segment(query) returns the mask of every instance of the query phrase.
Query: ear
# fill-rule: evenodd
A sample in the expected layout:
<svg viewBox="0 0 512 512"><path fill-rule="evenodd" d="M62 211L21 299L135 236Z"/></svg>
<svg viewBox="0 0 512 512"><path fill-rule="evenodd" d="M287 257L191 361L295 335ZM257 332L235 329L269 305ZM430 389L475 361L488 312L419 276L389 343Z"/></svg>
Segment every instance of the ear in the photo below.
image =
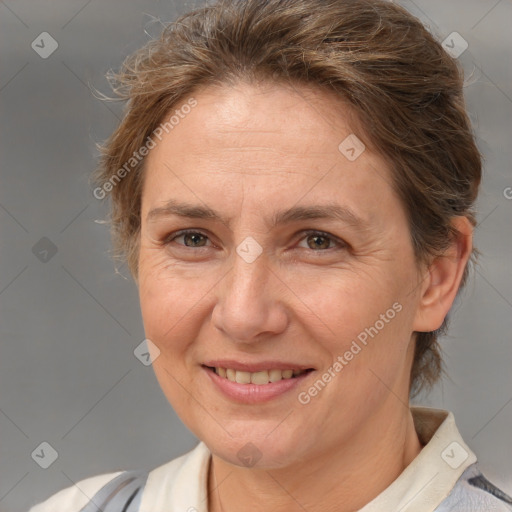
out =
<svg viewBox="0 0 512 512"><path fill-rule="evenodd" d="M454 301L461 282L464 270L472 253L473 243L473 228L469 220L465 217L460 216L453 219L452 224L458 234L452 243L443 254L434 259L428 268L428 272L422 285L420 298L413 325L413 330L417 332L429 332L440 328Z"/></svg>

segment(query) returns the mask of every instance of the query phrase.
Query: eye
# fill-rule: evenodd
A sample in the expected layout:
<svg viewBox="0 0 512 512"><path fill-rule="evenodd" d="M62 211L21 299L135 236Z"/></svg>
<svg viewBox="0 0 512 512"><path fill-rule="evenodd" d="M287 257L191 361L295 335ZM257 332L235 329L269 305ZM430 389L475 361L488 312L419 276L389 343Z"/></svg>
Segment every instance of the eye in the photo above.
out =
<svg viewBox="0 0 512 512"><path fill-rule="evenodd" d="M347 244L339 239L329 234L324 232L311 230L304 233L305 237L301 240L305 240L309 249L311 249L316 252L321 252L325 250L335 248L331 246L334 245L340 248L346 248Z"/></svg>
<svg viewBox="0 0 512 512"><path fill-rule="evenodd" d="M347 247L347 244L341 240L325 232L314 230L310 230L302 233L305 235L301 240L306 241L307 247L315 252L321 252L338 247L343 249ZM190 248L199 248L210 247L206 244L209 240L208 236L198 231L190 230L182 230L168 236L164 241L165 245L175 242L179 245ZM176 242L176 241L182 238L182 242Z"/></svg>
<svg viewBox="0 0 512 512"><path fill-rule="evenodd" d="M166 244L173 242L181 238L183 239L183 243L178 243L178 245L182 245L186 247L195 248L199 248L206 247L207 236L200 232L191 230L182 230L168 237L164 242Z"/></svg>

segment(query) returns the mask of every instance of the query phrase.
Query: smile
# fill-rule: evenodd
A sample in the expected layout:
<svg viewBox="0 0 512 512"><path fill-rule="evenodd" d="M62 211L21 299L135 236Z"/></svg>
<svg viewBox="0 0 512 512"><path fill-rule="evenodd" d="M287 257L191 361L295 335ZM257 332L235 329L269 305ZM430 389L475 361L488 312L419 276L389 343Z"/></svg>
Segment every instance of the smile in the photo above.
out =
<svg viewBox="0 0 512 512"><path fill-rule="evenodd" d="M310 369L304 370L295 369L297 370L287 369L283 370L279 369L273 369L251 372L220 367L206 367L215 373L220 377L240 384L248 384L265 385L285 379L290 379L298 377L305 373L311 371Z"/></svg>

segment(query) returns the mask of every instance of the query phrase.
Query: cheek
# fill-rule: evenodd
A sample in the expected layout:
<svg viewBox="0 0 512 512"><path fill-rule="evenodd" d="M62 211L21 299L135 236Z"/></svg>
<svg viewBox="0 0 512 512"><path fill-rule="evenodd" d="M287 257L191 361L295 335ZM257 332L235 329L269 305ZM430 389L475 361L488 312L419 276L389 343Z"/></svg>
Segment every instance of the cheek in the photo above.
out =
<svg viewBox="0 0 512 512"><path fill-rule="evenodd" d="M404 365L406 353L409 346L414 309L408 283L410 279L401 279L388 268L388 272L374 274L363 278L359 274L346 275L335 282L324 283L323 293L310 290L305 303L315 305L311 308L317 317L315 327L310 323L311 334L328 354L328 359L333 362L338 360L338 356L343 357L343 374L364 386L378 379L370 370L387 382L399 373ZM308 317L315 318L310 312Z"/></svg>
<svg viewBox="0 0 512 512"><path fill-rule="evenodd" d="M197 405L186 390L189 386L189 380L195 369L192 348L201 325L201 320L198 316L201 302L206 300L209 286L203 279L184 278L178 270L172 271L165 267L160 256L146 258L141 254L139 270L139 296L145 336L158 347L160 353L153 362L152 367L163 393L183 421L188 424L189 416Z"/></svg>
<svg viewBox="0 0 512 512"><path fill-rule="evenodd" d="M194 325L198 325L194 320L198 310L197 306L208 298L208 291L212 286L207 276L203 274L200 278L194 273L175 267L169 267L168 260L156 251L146 256L142 250L140 259L139 274L139 297L145 333L160 349L164 353L170 351L179 351L191 338L187 335Z"/></svg>
<svg viewBox="0 0 512 512"><path fill-rule="evenodd" d="M387 276L386 272L363 273L345 269L339 270L335 269L315 279L315 286L309 286L301 282L300 277L295 281L294 292L310 310L308 316L316 316L319 323L323 325L323 331L335 340L340 334L343 339L354 338L366 328L372 326L395 302L400 301L400 291ZM392 310L388 316L393 316L396 311Z"/></svg>

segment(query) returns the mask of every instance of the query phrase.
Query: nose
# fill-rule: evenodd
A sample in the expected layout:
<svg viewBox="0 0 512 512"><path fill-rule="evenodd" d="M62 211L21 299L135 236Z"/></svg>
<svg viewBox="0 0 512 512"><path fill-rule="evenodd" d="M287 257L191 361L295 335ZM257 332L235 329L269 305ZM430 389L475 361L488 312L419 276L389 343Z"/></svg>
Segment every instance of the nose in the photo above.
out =
<svg viewBox="0 0 512 512"><path fill-rule="evenodd" d="M285 306L286 288L273 270L269 267L267 259L262 255L255 260L249 263L235 253L233 267L219 283L217 287L217 300L212 315L213 325L218 329L229 339L241 344L253 344L280 334L285 331L288 321L288 317Z"/></svg>

